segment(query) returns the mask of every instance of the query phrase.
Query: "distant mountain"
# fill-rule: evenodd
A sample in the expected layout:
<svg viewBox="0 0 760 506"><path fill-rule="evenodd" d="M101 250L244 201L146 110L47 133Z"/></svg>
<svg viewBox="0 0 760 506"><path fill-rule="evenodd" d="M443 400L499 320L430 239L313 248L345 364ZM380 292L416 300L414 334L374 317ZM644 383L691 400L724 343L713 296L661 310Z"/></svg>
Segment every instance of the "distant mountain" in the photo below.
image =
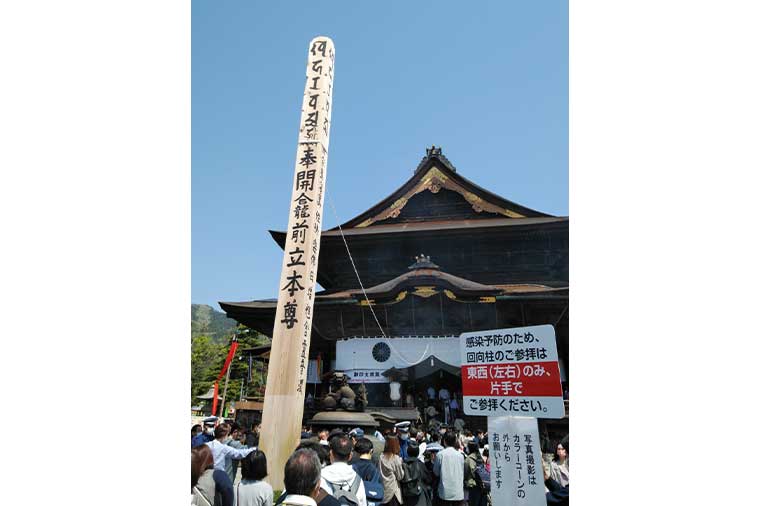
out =
<svg viewBox="0 0 760 506"><path fill-rule="evenodd" d="M237 327L237 323L233 320L228 318L222 313L215 310L210 306L201 304L191 304L191 338L201 335L205 335L211 337L213 341L219 343L224 341L232 335Z"/></svg>

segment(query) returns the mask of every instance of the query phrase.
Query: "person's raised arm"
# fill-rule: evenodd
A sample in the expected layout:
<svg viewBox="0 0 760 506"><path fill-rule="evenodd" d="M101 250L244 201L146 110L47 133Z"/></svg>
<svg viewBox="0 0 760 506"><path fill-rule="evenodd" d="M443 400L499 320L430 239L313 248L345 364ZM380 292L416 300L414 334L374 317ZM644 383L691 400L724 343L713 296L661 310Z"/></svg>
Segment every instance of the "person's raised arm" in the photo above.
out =
<svg viewBox="0 0 760 506"><path fill-rule="evenodd" d="M242 459L252 452L256 448L245 448L237 449L230 446L225 445L225 455L230 457L234 459Z"/></svg>

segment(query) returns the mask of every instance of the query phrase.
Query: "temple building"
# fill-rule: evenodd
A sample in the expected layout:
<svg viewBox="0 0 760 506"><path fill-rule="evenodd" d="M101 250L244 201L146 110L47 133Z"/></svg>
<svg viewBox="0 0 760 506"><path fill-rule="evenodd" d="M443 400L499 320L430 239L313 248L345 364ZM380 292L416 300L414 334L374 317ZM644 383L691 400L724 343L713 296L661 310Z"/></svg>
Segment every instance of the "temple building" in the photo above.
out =
<svg viewBox="0 0 760 506"><path fill-rule="evenodd" d="M459 336L463 332L547 324L555 326L563 388L567 393L569 276L568 269L568 217L553 216L519 205L482 188L462 176L440 150L433 145L404 185L368 210L333 229L322 231L317 280L324 290L316 294L310 349L309 392L316 398L328 388L322 382L322 373L332 370L346 373L353 387L362 382L367 390L369 411L383 414L390 419L413 419L424 410L427 388L446 388L452 393L461 392ZM264 334L272 336L277 299L219 303L228 316ZM541 421L543 431L567 432L567 418ZM269 231L274 240L284 248L285 232ZM485 418L471 423L483 426Z"/></svg>

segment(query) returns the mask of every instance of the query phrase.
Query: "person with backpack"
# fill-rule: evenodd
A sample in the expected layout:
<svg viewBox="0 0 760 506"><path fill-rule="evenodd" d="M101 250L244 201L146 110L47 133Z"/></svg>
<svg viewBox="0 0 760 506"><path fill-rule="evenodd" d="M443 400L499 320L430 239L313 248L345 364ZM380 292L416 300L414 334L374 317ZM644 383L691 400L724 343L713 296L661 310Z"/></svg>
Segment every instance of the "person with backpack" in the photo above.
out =
<svg viewBox="0 0 760 506"><path fill-rule="evenodd" d="M469 506L487 506L487 492L485 479L487 475L486 473L485 464L479 451L479 446L477 442L471 440L467 447L467 457L465 458L464 479L465 496L467 497ZM488 475L488 485L490 485L490 475Z"/></svg>
<svg viewBox="0 0 760 506"><path fill-rule="evenodd" d="M373 445L372 441L365 437L360 437L355 443L354 447L355 453L359 456L353 462L352 467L363 480L368 506L380 506L384 496L384 489L378 467L374 462L373 453Z"/></svg>
<svg viewBox="0 0 760 506"><path fill-rule="evenodd" d="M400 486L404 503L404 506L432 506L432 476L423 462L418 459L420 448L415 442L410 442L407 449L408 457L403 461L404 477L401 482Z"/></svg>
<svg viewBox="0 0 760 506"><path fill-rule="evenodd" d="M348 463L353 450L352 440L345 434L333 436L330 440L330 458L331 464L321 470L321 488L340 502L342 506L368 506L365 489L362 479Z"/></svg>
<svg viewBox="0 0 760 506"><path fill-rule="evenodd" d="M424 457L425 459L424 464L430 475L432 480L432 490L433 500L437 505L437 492L439 479L433 472L437 453L443 450L443 448L438 442L439 437L437 433L432 435L436 439L427 445Z"/></svg>
<svg viewBox="0 0 760 506"><path fill-rule="evenodd" d="M398 437L389 434L386 438L384 451L380 458L380 472L384 490L384 496L382 504L390 506L398 506L403 504L403 500L400 488L400 483L404 476L403 462L400 456L400 446Z"/></svg>

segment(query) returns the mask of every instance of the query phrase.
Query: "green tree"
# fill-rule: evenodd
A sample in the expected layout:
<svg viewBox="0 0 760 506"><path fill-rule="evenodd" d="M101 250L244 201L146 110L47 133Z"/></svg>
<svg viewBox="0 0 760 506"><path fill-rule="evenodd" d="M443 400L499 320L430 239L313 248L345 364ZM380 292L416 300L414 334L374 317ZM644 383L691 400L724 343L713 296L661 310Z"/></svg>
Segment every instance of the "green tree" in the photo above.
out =
<svg viewBox="0 0 760 506"><path fill-rule="evenodd" d="M266 379L262 377L260 367L254 362L251 374L252 379L251 384L247 384L248 372L248 361L242 352L238 351L231 365L230 382L227 395L229 400L236 400L240 398L241 386L245 384L245 395L252 395L256 388L264 384ZM239 341L238 350L243 350L249 348L265 345L271 342L269 338L252 329L248 328L243 325L239 325L237 329L238 343Z"/></svg>
<svg viewBox="0 0 760 506"><path fill-rule="evenodd" d="M191 390L193 398L191 402L199 395L204 394L211 387L218 372L214 373L214 367L217 362L220 355L225 353L223 344L214 343L211 337L204 335L193 337L191 347Z"/></svg>
<svg viewBox="0 0 760 506"><path fill-rule="evenodd" d="M260 333L239 324L236 328L231 329L222 338L205 335L197 335L192 338L191 373L191 389L194 401L197 396L206 393L212 386L221 371L230 348L232 339L236 334L238 341L238 351L232 361L230 368L230 380L227 390L227 398L229 402L240 398L241 387L247 382L248 364L240 350L268 344L271 340ZM246 385L246 390L249 394L257 387L263 385L265 381L260 371L254 367L252 374L252 385ZM223 390L223 380L220 384L220 397Z"/></svg>

